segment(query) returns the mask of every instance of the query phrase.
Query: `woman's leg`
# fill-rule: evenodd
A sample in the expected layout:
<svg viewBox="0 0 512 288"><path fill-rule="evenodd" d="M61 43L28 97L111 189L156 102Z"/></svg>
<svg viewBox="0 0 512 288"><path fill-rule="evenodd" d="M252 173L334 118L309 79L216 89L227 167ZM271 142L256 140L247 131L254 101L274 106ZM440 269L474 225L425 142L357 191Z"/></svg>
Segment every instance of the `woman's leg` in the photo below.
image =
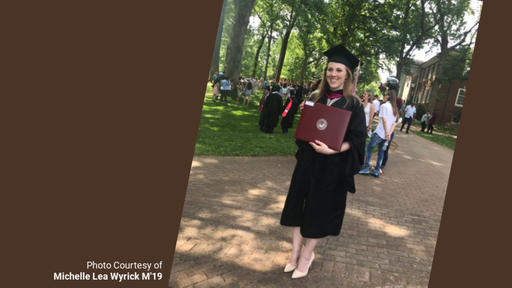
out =
<svg viewBox="0 0 512 288"><path fill-rule="evenodd" d="M300 256L300 260L298 262L297 270L300 272L305 272L308 268L313 252L314 249L319 239L306 239L306 243L304 247Z"/></svg>
<svg viewBox="0 0 512 288"><path fill-rule="evenodd" d="M375 168L374 170L380 174L380 167L381 167L384 156L384 145L385 141L380 141L378 145L378 157ZM375 175L373 176L377 176L379 175ZM389 142L388 145L389 147Z"/></svg>
<svg viewBox="0 0 512 288"><path fill-rule="evenodd" d="M292 253L289 262L290 265L296 266L298 261L298 260L301 250L303 238L300 232L300 227L295 227L293 228L292 237Z"/></svg>
<svg viewBox="0 0 512 288"><path fill-rule="evenodd" d="M388 158L389 147L391 146L391 142L392 142L394 136L394 132L393 132L390 137L390 139L388 143L388 145L384 151L383 160L382 159L381 169L385 167L387 162Z"/></svg>
<svg viewBox="0 0 512 288"><path fill-rule="evenodd" d="M372 151L374 147L378 144L378 139L379 139L378 135L374 132L371 137L367 145L366 150L365 159L365 163L363 167L363 169L369 169L371 159L372 155Z"/></svg>

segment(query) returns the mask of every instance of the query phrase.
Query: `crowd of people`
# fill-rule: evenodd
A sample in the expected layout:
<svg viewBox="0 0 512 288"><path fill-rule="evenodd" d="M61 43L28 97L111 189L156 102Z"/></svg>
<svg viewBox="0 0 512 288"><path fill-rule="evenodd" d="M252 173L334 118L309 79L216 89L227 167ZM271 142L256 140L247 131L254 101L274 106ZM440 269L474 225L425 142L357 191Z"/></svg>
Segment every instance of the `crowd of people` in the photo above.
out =
<svg viewBox="0 0 512 288"><path fill-rule="evenodd" d="M400 132L404 129L407 135L417 111L415 103L411 102L406 105L403 104L402 99L397 97L399 80L391 76L379 87L382 97L382 102L378 94L374 94L370 91L365 91L359 99L364 109L366 133L369 140L366 150L365 162L359 174L378 177L382 174L388 159L390 146L395 134L394 129L401 121ZM240 77L237 87L238 96L243 105L249 105L252 95L256 95L259 90L263 90L258 109L260 113L259 122L260 131L267 133L273 133L280 121L281 133L287 133L293 126L295 117L301 102L305 100L314 99L319 91L320 80L309 81L301 85L294 81L282 79L278 82L259 79ZM220 102L226 103L234 83L221 73L213 79L213 101L216 102L220 94ZM427 111L421 118L421 131L432 134L437 114ZM378 146L377 160L375 167L370 167L371 157L371 151ZM373 130L374 118L378 123Z"/></svg>

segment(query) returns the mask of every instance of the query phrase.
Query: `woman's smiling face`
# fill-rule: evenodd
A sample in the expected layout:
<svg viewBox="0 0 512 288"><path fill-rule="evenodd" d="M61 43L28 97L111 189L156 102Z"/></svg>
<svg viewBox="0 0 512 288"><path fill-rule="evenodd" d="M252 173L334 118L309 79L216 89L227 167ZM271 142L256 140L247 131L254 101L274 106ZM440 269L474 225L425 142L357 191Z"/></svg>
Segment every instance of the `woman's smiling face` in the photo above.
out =
<svg viewBox="0 0 512 288"><path fill-rule="evenodd" d="M344 82L347 76L346 68L344 64L333 62L329 62L327 66L326 76L327 82L331 90L336 90L343 89Z"/></svg>

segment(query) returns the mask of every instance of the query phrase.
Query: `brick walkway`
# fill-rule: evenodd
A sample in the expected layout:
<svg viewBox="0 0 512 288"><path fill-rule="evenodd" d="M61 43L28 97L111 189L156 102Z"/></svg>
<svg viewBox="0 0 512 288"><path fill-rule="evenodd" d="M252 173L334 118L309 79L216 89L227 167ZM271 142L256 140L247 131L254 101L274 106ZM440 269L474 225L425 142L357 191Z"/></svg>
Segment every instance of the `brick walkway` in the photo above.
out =
<svg viewBox="0 0 512 288"><path fill-rule="evenodd" d="M295 161L294 157L194 157L170 282L170 287L391 287L427 287L452 158L452 151L415 135L396 132L395 137L398 148L392 152L386 169L380 178L356 175L357 194L350 194L341 236L321 239L315 251L317 255L307 278L291 280L290 275L282 272L291 251L291 229L279 226L279 220Z"/></svg>

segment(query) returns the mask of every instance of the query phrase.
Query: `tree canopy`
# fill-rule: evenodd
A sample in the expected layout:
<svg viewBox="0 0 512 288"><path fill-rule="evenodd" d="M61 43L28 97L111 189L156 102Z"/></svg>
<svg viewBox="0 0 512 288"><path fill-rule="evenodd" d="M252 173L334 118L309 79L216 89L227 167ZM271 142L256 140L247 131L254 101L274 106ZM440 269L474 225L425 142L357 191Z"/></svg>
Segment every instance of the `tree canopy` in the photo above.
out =
<svg viewBox="0 0 512 288"><path fill-rule="evenodd" d="M211 69L210 73L228 71L228 76L234 81L238 81L239 76L269 79L291 79L299 83L319 78L326 61L321 53L332 46L342 43L363 61L358 82L358 89L374 89L379 79L378 71L386 67L396 67L398 79L402 72L407 72L413 53L426 47L436 47L444 57L450 50L466 52L473 41L478 22L467 29L466 16L473 13L469 0L312 0L306 1L294 0L225 0L218 36L219 45L212 61L220 68Z"/></svg>

